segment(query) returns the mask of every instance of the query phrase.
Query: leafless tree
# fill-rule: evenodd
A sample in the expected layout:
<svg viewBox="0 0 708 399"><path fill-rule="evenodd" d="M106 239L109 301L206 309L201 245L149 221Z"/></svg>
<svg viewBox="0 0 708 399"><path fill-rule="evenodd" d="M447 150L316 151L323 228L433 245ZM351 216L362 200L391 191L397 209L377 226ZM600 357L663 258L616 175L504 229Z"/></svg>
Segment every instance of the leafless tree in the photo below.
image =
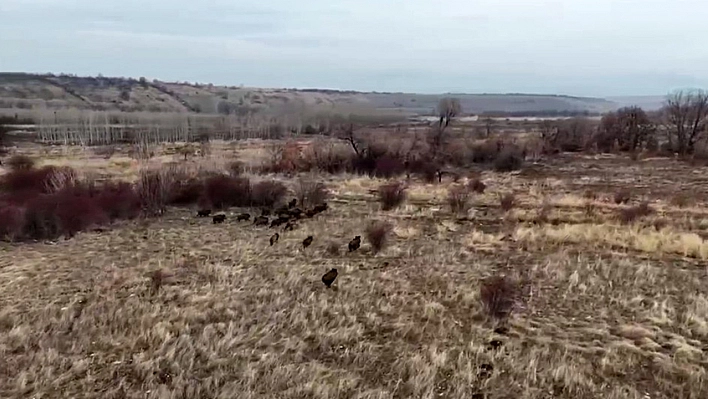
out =
<svg viewBox="0 0 708 399"><path fill-rule="evenodd" d="M706 122L708 118L708 92L701 90L689 90L685 91L678 91L668 95L665 105L663 109L664 119L667 129L667 134L668 142L672 149L681 155L689 154L694 151L696 143L703 138L706 128Z"/></svg>
<svg viewBox="0 0 708 399"><path fill-rule="evenodd" d="M443 126L447 127L452 119L462 113L462 107L459 99L455 98L445 97L440 100L437 107L437 111L440 118L439 126L442 128Z"/></svg>
<svg viewBox="0 0 708 399"><path fill-rule="evenodd" d="M485 132L486 138L490 138L493 133L495 128L495 120L491 117L487 116L489 117L484 118Z"/></svg>
<svg viewBox="0 0 708 399"><path fill-rule="evenodd" d="M600 150L609 151L616 149L623 151L634 151L643 147L654 138L656 127L643 109L636 106L622 108L614 112L611 112L602 117L595 139L595 143Z"/></svg>
<svg viewBox="0 0 708 399"><path fill-rule="evenodd" d="M360 142L355 135L356 129L355 125L353 123L349 123L341 126L337 128L336 136L345 141L349 144L357 156L360 157L362 156L362 146Z"/></svg>

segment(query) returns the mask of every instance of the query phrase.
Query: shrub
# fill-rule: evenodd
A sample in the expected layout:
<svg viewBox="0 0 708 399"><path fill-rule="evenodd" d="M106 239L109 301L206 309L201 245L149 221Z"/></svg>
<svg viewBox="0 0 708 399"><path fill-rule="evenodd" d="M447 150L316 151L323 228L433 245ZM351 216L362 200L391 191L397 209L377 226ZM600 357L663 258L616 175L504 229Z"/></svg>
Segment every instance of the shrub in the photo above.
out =
<svg viewBox="0 0 708 399"><path fill-rule="evenodd" d="M373 252L376 253L380 252L386 245L388 240L388 236L392 229L392 225L390 223L383 221L374 221L368 225L365 232L368 241L371 245Z"/></svg>
<svg viewBox="0 0 708 399"><path fill-rule="evenodd" d="M486 186L483 182L476 178L474 178L468 183L468 187L473 191L480 194L484 193Z"/></svg>
<svg viewBox="0 0 708 399"><path fill-rule="evenodd" d="M500 206L503 211L507 212L514 208L515 204L515 197L513 193L506 193L508 194L501 195L499 196L500 202Z"/></svg>
<svg viewBox="0 0 708 399"><path fill-rule="evenodd" d="M198 179L194 178L184 181L178 182L171 188L170 193L169 204L174 205L183 206L195 204L204 196L205 188L205 184Z"/></svg>
<svg viewBox="0 0 708 399"><path fill-rule="evenodd" d="M593 201L597 199L598 198L597 194L594 190L590 189L587 189L583 194L583 198L587 200Z"/></svg>
<svg viewBox="0 0 708 399"><path fill-rule="evenodd" d="M277 142L269 145L267 149L268 154L268 158L261 167L261 170L266 173L291 173L297 171L301 163L301 152L298 143L294 142L286 142L288 143Z"/></svg>
<svg viewBox="0 0 708 399"><path fill-rule="evenodd" d="M656 231L659 231L666 227L669 224L667 220L663 218L658 218L660 219L656 219L652 222L652 226L654 227Z"/></svg>
<svg viewBox="0 0 708 399"><path fill-rule="evenodd" d="M639 215L640 216L645 217L643 216L648 216L654 212L653 208L650 206L648 202L644 201L635 207L636 208Z"/></svg>
<svg viewBox="0 0 708 399"><path fill-rule="evenodd" d="M620 204L626 204L630 201L631 197L631 192L627 189L620 189L615 193L614 198L614 202L619 205Z"/></svg>
<svg viewBox="0 0 708 399"><path fill-rule="evenodd" d="M521 169L523 165L523 157L520 150L517 148L506 148L500 152L494 161L494 169L499 172L509 172Z"/></svg>
<svg viewBox="0 0 708 399"><path fill-rule="evenodd" d="M236 160L229 163L227 167L228 168L228 172L231 177L237 177L241 175L243 173L244 169L244 163L240 161Z"/></svg>
<svg viewBox="0 0 708 399"><path fill-rule="evenodd" d="M378 188L378 197L384 211L393 209L403 204L407 197L406 187L400 182L395 182L391 183L385 184Z"/></svg>
<svg viewBox="0 0 708 399"><path fill-rule="evenodd" d="M424 182L429 183L435 183L437 177L437 173L439 169L438 165L435 162L427 160L417 160L409 163L408 166L409 171L414 174L419 176Z"/></svg>
<svg viewBox="0 0 708 399"><path fill-rule="evenodd" d="M298 201L301 206L311 206L324 203L327 199L329 195L329 192L325 184L311 180L300 178L297 182L295 188L295 195Z"/></svg>
<svg viewBox="0 0 708 399"><path fill-rule="evenodd" d="M96 203L104 212L110 221L121 219L133 219L139 215L141 202L139 197L132 185L124 182L115 183L109 182L103 185L95 199Z"/></svg>
<svg viewBox="0 0 708 399"><path fill-rule="evenodd" d="M47 175L44 184L44 192L51 193L57 192L67 188L75 187L80 185L78 175L74 169L65 166L63 167L49 167Z"/></svg>
<svg viewBox="0 0 708 399"><path fill-rule="evenodd" d="M161 215L164 211L169 199L171 189L174 187L175 181L171 178L172 176L163 170L154 170L150 171L141 171L136 187L136 191L140 200L141 209L147 215Z"/></svg>
<svg viewBox="0 0 708 399"><path fill-rule="evenodd" d="M59 233L63 234L67 237L71 237L76 233L92 226L105 224L109 221L108 217L95 200L91 197L90 193L86 188L78 187L68 187L52 195L56 197L56 219L58 223Z"/></svg>
<svg viewBox="0 0 708 399"><path fill-rule="evenodd" d="M497 319L503 319L509 316L513 308L517 292L517 287L516 283L506 276L493 276L482 280L480 287L480 299L486 313L491 317Z"/></svg>
<svg viewBox="0 0 708 399"><path fill-rule="evenodd" d="M0 204L0 239L12 241L19 239L22 235L24 224L24 209L21 207L9 204Z"/></svg>
<svg viewBox="0 0 708 399"><path fill-rule="evenodd" d="M7 164L11 171L29 170L34 168L36 162L32 158L26 155L18 154L11 157L7 160Z"/></svg>
<svg viewBox="0 0 708 399"><path fill-rule="evenodd" d="M596 205L591 201L586 201L583 206L584 213L586 217L591 217L595 215L596 207Z"/></svg>
<svg viewBox="0 0 708 399"><path fill-rule="evenodd" d="M94 148L93 151L95 155L103 157L105 159L109 159L115 154L117 149L115 145L106 145L104 146L99 146Z"/></svg>
<svg viewBox="0 0 708 399"><path fill-rule="evenodd" d="M647 202L643 202L637 206L625 208L619 210L618 219L624 224L632 223L639 218L647 216L653 213L653 209L649 205Z"/></svg>
<svg viewBox="0 0 708 399"><path fill-rule="evenodd" d="M208 178L204 185L204 200L216 209L224 209L233 206L248 206L251 202L251 188L250 179L243 177L231 177L223 175L216 175Z"/></svg>
<svg viewBox="0 0 708 399"><path fill-rule="evenodd" d="M56 215L57 211L58 203L56 195L50 195L44 194L31 199L27 204L25 214L25 222L23 234L26 238L41 240L41 239L58 237L60 233L59 221Z"/></svg>
<svg viewBox="0 0 708 399"><path fill-rule="evenodd" d="M470 204L471 191L468 187L459 185L455 185L449 189L448 193L447 202L451 209L451 212L459 214L460 213L465 213L469 210Z"/></svg>
<svg viewBox="0 0 708 399"><path fill-rule="evenodd" d="M500 151L499 148L500 146L495 142L488 140L483 142L472 146L472 161L475 163L489 163L495 161L498 157Z"/></svg>
<svg viewBox="0 0 708 399"><path fill-rule="evenodd" d="M34 194L47 193L50 186L50 180L57 168L52 166L47 166L39 169L19 169L13 170L1 177L0 184L0 188L7 193L21 193Z"/></svg>
<svg viewBox="0 0 708 399"><path fill-rule="evenodd" d="M405 170L403 162L395 158L390 155L385 155L375 160L374 174L376 177L387 178L391 178L397 176L399 176L405 172Z"/></svg>
<svg viewBox="0 0 708 399"><path fill-rule="evenodd" d="M340 144L334 144L330 142L316 141L313 145L309 146L303 155L302 161L303 163L303 169L316 169L322 172L333 174L339 173L351 170L354 156L353 152L348 148Z"/></svg>
<svg viewBox="0 0 708 399"><path fill-rule="evenodd" d="M538 214L536 215L535 222L539 224L544 224L548 222L549 220L549 216L553 208L552 204L546 200L544 200L539 210L538 209Z"/></svg>
<svg viewBox="0 0 708 399"><path fill-rule="evenodd" d="M327 246L326 248L327 252L330 256L338 256L340 252L340 246L337 242L331 241L330 241Z"/></svg>
<svg viewBox="0 0 708 399"><path fill-rule="evenodd" d="M270 180L272 181L262 181L253 185L251 195L252 195L251 200L252 206L266 207L271 208L275 206L282 201L288 191L286 186L281 182Z"/></svg>
<svg viewBox="0 0 708 399"><path fill-rule="evenodd" d="M682 208L686 207L690 205L692 201L690 196L686 193L679 193L671 198L671 202L670 200L671 205L681 208Z"/></svg>

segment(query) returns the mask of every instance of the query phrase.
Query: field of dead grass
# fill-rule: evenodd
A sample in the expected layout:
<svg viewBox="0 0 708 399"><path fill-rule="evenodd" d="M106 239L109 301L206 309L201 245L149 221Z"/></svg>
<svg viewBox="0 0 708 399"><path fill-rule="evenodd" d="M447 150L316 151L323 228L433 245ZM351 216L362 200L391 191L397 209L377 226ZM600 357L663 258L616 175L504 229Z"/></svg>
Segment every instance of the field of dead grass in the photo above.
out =
<svg viewBox="0 0 708 399"><path fill-rule="evenodd" d="M612 157L559 158L515 174L482 173L486 193L474 195L468 215L452 215L445 200L451 181L436 185L410 181L407 202L400 208L382 212L372 191L385 181L354 176L320 176L331 190L330 209L281 236L276 246L267 245L273 230L230 218L221 226L183 209L170 209L162 218L124 222L103 233L81 233L66 241L15 245L1 244L0 264L0 397L177 398L708 398L708 244L704 242L705 219L706 170L663 159L634 162ZM514 309L505 324L488 317L480 300L480 281L494 275L507 275L519 283ZM111 177L130 176L137 167L120 156L107 160L68 150L45 163L63 162ZM376 255L365 238L359 251L347 253L346 244L354 235L362 235L371 220L385 220L393 225L389 245ZM620 206L610 200L618 188L632 188L632 203L648 200L655 213L625 225L616 220ZM156 295L151 292L150 274L160 268L168 275ZM506 212L498 207L500 193L514 193L516 207ZM332 267L340 273L331 289L326 289L319 278ZM691 194L691 206L672 205L672 196L681 191ZM301 240L313 234L314 244L304 250ZM222 150L260 153L252 146ZM598 193L595 199L583 198L586 188ZM657 229L652 222L660 218L667 224ZM334 242L340 247L338 255L328 249ZM172 158L161 153L153 162Z"/></svg>

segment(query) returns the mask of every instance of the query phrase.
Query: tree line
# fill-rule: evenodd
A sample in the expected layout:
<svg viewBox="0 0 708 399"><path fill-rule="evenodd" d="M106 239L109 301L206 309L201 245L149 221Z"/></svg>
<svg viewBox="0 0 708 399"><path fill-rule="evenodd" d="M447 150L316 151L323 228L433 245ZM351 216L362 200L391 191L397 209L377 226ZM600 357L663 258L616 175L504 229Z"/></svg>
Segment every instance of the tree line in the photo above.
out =
<svg viewBox="0 0 708 399"><path fill-rule="evenodd" d="M539 128L541 136L548 150L565 151L579 151L592 149L604 152L632 152L644 150L671 152L682 156L694 154L701 144L705 144L708 121L708 92L704 90L693 89L675 91L667 96L662 108L656 111L648 112L637 106L629 106L604 114L596 127L588 119L581 116L562 121L542 121ZM459 100L454 98L442 98L438 105L439 126L443 128L448 126L453 118L462 114L462 108Z"/></svg>

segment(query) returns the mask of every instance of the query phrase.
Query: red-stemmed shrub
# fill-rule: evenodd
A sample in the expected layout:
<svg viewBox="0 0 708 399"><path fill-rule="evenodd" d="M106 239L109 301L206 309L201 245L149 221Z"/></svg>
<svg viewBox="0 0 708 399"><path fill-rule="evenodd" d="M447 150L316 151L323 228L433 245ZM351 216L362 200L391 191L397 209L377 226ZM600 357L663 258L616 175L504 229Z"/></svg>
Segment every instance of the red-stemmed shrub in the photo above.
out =
<svg viewBox="0 0 708 399"><path fill-rule="evenodd" d="M141 202L139 197L132 185L124 182L115 183L109 182L103 185L95 198L95 202L104 212L111 221L122 219L131 219L139 216Z"/></svg>
<svg viewBox="0 0 708 399"><path fill-rule="evenodd" d="M439 166L435 162L423 159L418 159L408 163L408 169L410 173L420 176L423 181L427 183L435 183Z"/></svg>
<svg viewBox="0 0 708 399"><path fill-rule="evenodd" d="M393 227L389 222L383 221L372 221L367 227L365 233L368 241L371 245L372 251L376 253L380 252L386 245L388 241L388 237L393 228Z"/></svg>
<svg viewBox="0 0 708 399"><path fill-rule="evenodd" d="M140 172L139 180L136 185L136 192L140 200L141 210L148 216L161 215L165 209L170 197L171 191L174 187L177 180L166 168L159 170L145 170Z"/></svg>
<svg viewBox="0 0 708 399"><path fill-rule="evenodd" d="M42 193L48 193L52 176L57 172L57 168L52 166L47 166L37 169L22 169L12 170L8 173L4 175L0 181L0 190L9 193L18 193L20 192L37 194Z"/></svg>
<svg viewBox="0 0 708 399"><path fill-rule="evenodd" d="M77 187L71 187L62 190L52 195L56 197L56 218L58 222L59 232L67 237L72 237L78 232L85 230L90 227L103 225L109 223L109 218L104 211L99 205L89 190Z"/></svg>
<svg viewBox="0 0 708 399"><path fill-rule="evenodd" d="M482 281L480 287L480 299L484 309L489 316L496 319L503 319L509 316L513 308L517 294L518 288L517 284L510 278L505 276L492 276Z"/></svg>
<svg viewBox="0 0 708 399"><path fill-rule="evenodd" d="M405 172L405 168L402 161L389 155L385 155L375 160L374 173L376 177L386 178L390 178L401 175Z"/></svg>
<svg viewBox="0 0 708 399"><path fill-rule="evenodd" d="M217 209L224 209L233 206L248 206L251 199L251 190L250 179L243 177L232 177L224 175L210 176L204 184L204 197L199 200L201 206L209 204Z"/></svg>
<svg viewBox="0 0 708 399"><path fill-rule="evenodd" d="M176 182L170 190L170 197L168 201L169 205L184 206L193 205L199 201L204 196L205 190L205 184L201 180L194 178L184 181Z"/></svg>
<svg viewBox="0 0 708 399"><path fill-rule="evenodd" d="M401 182L395 182L391 183L385 184L378 188L378 197L384 211L393 209L401 205L407 197L406 187Z"/></svg>
<svg viewBox="0 0 708 399"><path fill-rule="evenodd" d="M470 188L466 186L460 185L455 185L448 190L448 194L447 201L451 209L452 213L458 214L465 213L469 210L470 205L471 193L472 193Z"/></svg>
<svg viewBox="0 0 708 399"><path fill-rule="evenodd" d="M57 216L58 200L56 195L43 194L35 197L29 200L26 206L25 215L25 222L23 235L25 238L38 240L58 237L60 234L60 227L59 220Z"/></svg>
<svg viewBox="0 0 708 399"><path fill-rule="evenodd" d="M30 157L26 155L18 154L11 157L7 160L7 164L12 171L29 170L33 169L35 165L35 161Z"/></svg>
<svg viewBox="0 0 708 399"><path fill-rule="evenodd" d="M251 202L252 206L269 207L273 207L282 201L287 193L287 188L283 183L276 181L262 181L252 185L251 198Z"/></svg>
<svg viewBox="0 0 708 399"><path fill-rule="evenodd" d="M494 161L493 166L496 171L501 172L509 172L521 169L523 165L524 159L523 155L521 150L515 147L508 148L504 148L497 156Z"/></svg>
<svg viewBox="0 0 708 399"><path fill-rule="evenodd" d="M4 203L6 204L0 204L0 240L5 240L14 241L22 237L23 229L25 222L24 208L15 205Z"/></svg>
<svg viewBox="0 0 708 399"><path fill-rule="evenodd" d="M325 184L317 181L300 178L297 182L295 188L295 195L300 206L312 206L324 203L327 199L329 195L329 192Z"/></svg>

